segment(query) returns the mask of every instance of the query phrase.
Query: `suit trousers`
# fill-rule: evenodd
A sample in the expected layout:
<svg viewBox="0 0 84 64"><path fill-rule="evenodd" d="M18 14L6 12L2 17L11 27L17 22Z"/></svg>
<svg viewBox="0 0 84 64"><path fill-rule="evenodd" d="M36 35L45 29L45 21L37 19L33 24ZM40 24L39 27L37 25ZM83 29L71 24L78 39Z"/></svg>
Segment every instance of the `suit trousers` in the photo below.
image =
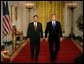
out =
<svg viewBox="0 0 84 64"><path fill-rule="evenodd" d="M59 38L55 39L57 38L51 39L53 38L49 38L49 48L51 61L54 61L57 57L58 53L60 49L60 42Z"/></svg>
<svg viewBox="0 0 84 64"><path fill-rule="evenodd" d="M30 40L30 44L31 54L31 59L34 59L34 57L37 62L38 58L40 49L40 40Z"/></svg>

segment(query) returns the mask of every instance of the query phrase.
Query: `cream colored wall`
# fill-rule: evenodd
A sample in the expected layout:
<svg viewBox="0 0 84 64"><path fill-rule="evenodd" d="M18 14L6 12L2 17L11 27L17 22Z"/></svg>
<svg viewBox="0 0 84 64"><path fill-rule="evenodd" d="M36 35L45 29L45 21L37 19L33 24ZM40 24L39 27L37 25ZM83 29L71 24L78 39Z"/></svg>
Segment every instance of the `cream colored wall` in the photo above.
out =
<svg viewBox="0 0 84 64"><path fill-rule="evenodd" d="M64 36L68 37L71 32L71 14L70 10L67 5L68 3L69 2L65 2L64 13L64 32L65 30Z"/></svg>
<svg viewBox="0 0 84 64"><path fill-rule="evenodd" d="M82 33L78 30L76 22L77 18L80 14L83 14L83 2L81 1L75 1L76 4L77 2L77 7L74 9L73 14L73 32L75 35L76 36L80 36L84 33ZM65 33L64 34L65 36L69 36L69 35L71 32L71 11L68 7L67 5L69 2L70 1L66 2L68 1L65 2L64 13L64 29Z"/></svg>
<svg viewBox="0 0 84 64"><path fill-rule="evenodd" d="M79 31L79 30L76 23L77 18L82 14L83 16L83 1L76 1L77 5L76 9L74 11L74 20L73 18L74 24L74 32L75 36L83 36L83 32Z"/></svg>
<svg viewBox="0 0 84 64"><path fill-rule="evenodd" d="M3 45L3 41L2 32L2 20L3 22L2 17L2 13L3 13L2 9L2 5L3 5L1 0L1 45Z"/></svg>
<svg viewBox="0 0 84 64"><path fill-rule="evenodd" d="M23 36L26 36L27 32L27 30L29 22L30 22L34 21L33 20L33 15L36 13L34 11L36 10L34 8L29 11L31 12L29 13L28 8L27 10L24 6L25 1L12 1L10 6L12 6L11 10L12 10L11 14L13 15L11 17L12 21L12 25L16 25L17 29L21 31L23 31ZM18 9L15 11L15 10L16 6L17 8ZM29 20L29 14L30 14L30 21ZM16 12L17 10L17 16L16 13ZM16 15L17 17L17 18L16 20ZM35 7L35 6L34 5L34 7Z"/></svg>

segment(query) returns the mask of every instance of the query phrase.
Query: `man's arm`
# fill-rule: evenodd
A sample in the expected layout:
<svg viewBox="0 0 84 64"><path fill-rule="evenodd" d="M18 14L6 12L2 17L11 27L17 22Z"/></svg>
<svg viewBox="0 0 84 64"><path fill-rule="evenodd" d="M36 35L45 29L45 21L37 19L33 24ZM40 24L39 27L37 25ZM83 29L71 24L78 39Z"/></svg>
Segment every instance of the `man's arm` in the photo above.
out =
<svg viewBox="0 0 84 64"><path fill-rule="evenodd" d="M59 32L60 37L62 37L62 31L60 23L59 24L59 30L60 34Z"/></svg>
<svg viewBox="0 0 84 64"><path fill-rule="evenodd" d="M30 38L30 22L27 30L27 38Z"/></svg>
<svg viewBox="0 0 84 64"><path fill-rule="evenodd" d="M48 30L48 22L46 27L45 34L45 38L47 38Z"/></svg>
<svg viewBox="0 0 84 64"><path fill-rule="evenodd" d="M40 24L41 28L40 26L41 38L43 38L43 33L42 24Z"/></svg>
<svg viewBox="0 0 84 64"><path fill-rule="evenodd" d="M60 38L61 43L63 40L62 31L60 23L59 24L59 30L60 34L59 32Z"/></svg>

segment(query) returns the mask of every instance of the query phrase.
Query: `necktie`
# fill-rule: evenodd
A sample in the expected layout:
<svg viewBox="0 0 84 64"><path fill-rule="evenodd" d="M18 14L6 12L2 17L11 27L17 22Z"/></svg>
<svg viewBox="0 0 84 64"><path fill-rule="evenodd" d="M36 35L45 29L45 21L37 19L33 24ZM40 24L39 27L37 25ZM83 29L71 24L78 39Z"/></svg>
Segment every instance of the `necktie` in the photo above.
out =
<svg viewBox="0 0 84 64"><path fill-rule="evenodd" d="M53 27L55 30L55 22L53 20Z"/></svg>
<svg viewBox="0 0 84 64"><path fill-rule="evenodd" d="M35 31L37 27L36 22L35 21L35 26L34 24L35 27Z"/></svg>

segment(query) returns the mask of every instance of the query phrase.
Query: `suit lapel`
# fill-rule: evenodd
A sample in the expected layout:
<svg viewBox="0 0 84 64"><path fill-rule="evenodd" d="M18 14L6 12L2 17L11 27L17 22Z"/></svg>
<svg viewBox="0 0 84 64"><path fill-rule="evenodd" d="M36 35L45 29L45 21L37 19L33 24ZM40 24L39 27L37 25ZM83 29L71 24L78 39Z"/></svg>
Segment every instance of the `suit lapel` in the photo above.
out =
<svg viewBox="0 0 84 64"><path fill-rule="evenodd" d="M50 22L52 29L56 30L53 28L52 22L51 20L51 24ZM55 27L56 29L56 26Z"/></svg>
<svg viewBox="0 0 84 64"><path fill-rule="evenodd" d="M38 23L37 21L37 26L36 31L38 28Z"/></svg>
<svg viewBox="0 0 84 64"><path fill-rule="evenodd" d="M52 29L54 29L55 30L57 27L57 23L56 21L55 29L53 28L52 24L52 20L51 23L50 23L52 27Z"/></svg>
<svg viewBox="0 0 84 64"><path fill-rule="evenodd" d="M38 28L38 21L37 24L37 28L35 30L34 23L33 21L32 25L33 23L33 28L35 32Z"/></svg>
<svg viewBox="0 0 84 64"><path fill-rule="evenodd" d="M57 20L55 24L56 24L55 26L55 30L57 28Z"/></svg>
<svg viewBox="0 0 84 64"><path fill-rule="evenodd" d="M52 29L53 29L52 22L52 20L50 24Z"/></svg>
<svg viewBox="0 0 84 64"><path fill-rule="evenodd" d="M33 21L32 24L32 29L35 30L34 23Z"/></svg>

